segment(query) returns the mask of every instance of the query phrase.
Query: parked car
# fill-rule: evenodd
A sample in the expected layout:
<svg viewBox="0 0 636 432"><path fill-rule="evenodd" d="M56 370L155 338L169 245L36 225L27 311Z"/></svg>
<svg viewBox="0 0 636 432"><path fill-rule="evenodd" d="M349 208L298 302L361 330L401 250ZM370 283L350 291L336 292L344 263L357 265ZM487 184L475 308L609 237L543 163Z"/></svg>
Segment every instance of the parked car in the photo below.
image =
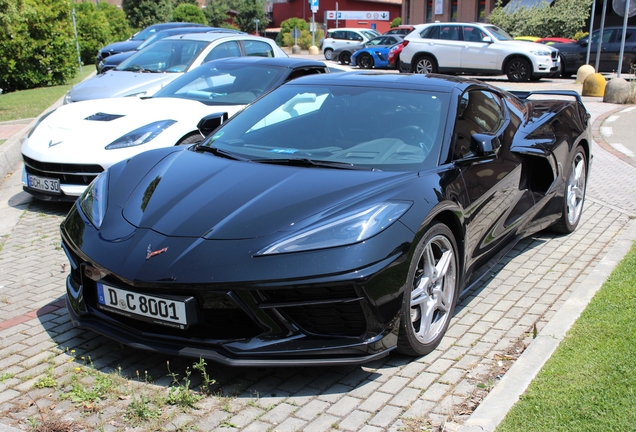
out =
<svg viewBox="0 0 636 432"><path fill-rule="evenodd" d="M560 56L560 72L562 76L567 77L577 73L578 69L584 64L587 56L589 35L571 43L556 43L550 46L559 50ZM601 39L601 52L599 62L598 72L615 72L618 68L623 29L620 27L604 27L603 35ZM621 72L625 73L629 73L636 63L636 26L628 26L625 41L622 68ZM600 29L598 29L592 32L592 41L590 49L590 64L595 66L596 62Z"/></svg>
<svg viewBox="0 0 636 432"><path fill-rule="evenodd" d="M324 63L309 60L286 58L240 57L215 60L201 66L173 81L150 98L114 98L81 102L63 106L43 117L21 146L24 163L23 189L42 200L75 200L98 174L116 163L148 150L196 142L204 138L197 126L198 122L208 115L220 112L232 116L260 95L291 79L310 74L330 72Z"/></svg>
<svg viewBox="0 0 636 432"><path fill-rule="evenodd" d="M353 54L359 50L372 47L372 48L387 47L402 41L402 37L395 35L381 36L377 36L370 40L362 44L352 44L345 47L335 49L332 54L332 60L333 60L342 64L350 64L352 54Z"/></svg>
<svg viewBox="0 0 636 432"><path fill-rule="evenodd" d="M216 32L238 34L246 34L243 32L236 30L221 28L217 28L206 26L201 26L199 27L181 27L160 31L153 34L133 50L111 55L100 61L97 67L97 73L103 73L109 70L113 69L136 52L139 51L156 42L167 37L174 36L182 34L201 33Z"/></svg>
<svg viewBox="0 0 636 432"><path fill-rule="evenodd" d="M392 69L398 69L402 72L409 72L406 70L402 69L402 65L400 61L400 55L404 46L410 42L407 40L403 40L402 42L391 47L387 56L387 68Z"/></svg>
<svg viewBox="0 0 636 432"><path fill-rule="evenodd" d="M517 36L513 38L515 39L513 40L520 40L524 41L535 42L542 38L540 38L535 36Z"/></svg>
<svg viewBox="0 0 636 432"><path fill-rule="evenodd" d="M410 25L400 25L398 26L390 29L384 33L382 34L387 35L397 35L404 36L410 33L410 32L414 30L414 26Z"/></svg>
<svg viewBox="0 0 636 432"><path fill-rule="evenodd" d="M187 34L165 38L135 53L111 70L76 85L65 95L64 103L103 98L131 96L151 96L162 87L183 74L210 60L227 57L248 56L277 57L289 57L272 39L244 34L220 33L202 33L200 34Z"/></svg>
<svg viewBox="0 0 636 432"><path fill-rule="evenodd" d="M334 50L352 45L359 45L368 41L377 36L380 36L379 32L371 29L357 28L339 28L328 30L327 35L321 42L321 48L326 60L332 60L332 54Z"/></svg>
<svg viewBox="0 0 636 432"><path fill-rule="evenodd" d="M392 45L380 45L372 46L358 50L351 55L350 66L357 66L364 69L381 68L389 68L388 61L389 53L393 48L401 44L401 38L396 36L394 37L400 41Z"/></svg>
<svg viewBox="0 0 636 432"><path fill-rule="evenodd" d="M116 42L108 45L100 49L97 54L95 64L99 73L99 63L104 59L110 56L124 52L132 51L148 38L157 32L168 29L182 27L206 27L202 24L179 22L171 22L167 23L161 23L148 26L125 41Z"/></svg>
<svg viewBox="0 0 636 432"><path fill-rule="evenodd" d="M417 357L431 352L443 338L457 303L518 241L548 227L564 234L576 230L584 204L592 142L590 118L577 92L545 92L530 102L531 92L510 93L479 81L436 75L400 75L361 71L307 76L287 83L260 98L197 145L152 150L115 165L95 179L61 224L62 247L70 262L65 301L73 324L136 348L245 366L345 365L375 360L394 351Z"/></svg>
<svg viewBox="0 0 636 432"><path fill-rule="evenodd" d="M507 33L494 25L479 23L451 23L432 23L417 25L415 30L404 38L410 42L402 50L400 57L402 69L418 73L464 73L474 75L496 75L505 74L510 81L521 81L536 80L558 72L559 64L558 50L550 46L524 41L516 41Z"/></svg>

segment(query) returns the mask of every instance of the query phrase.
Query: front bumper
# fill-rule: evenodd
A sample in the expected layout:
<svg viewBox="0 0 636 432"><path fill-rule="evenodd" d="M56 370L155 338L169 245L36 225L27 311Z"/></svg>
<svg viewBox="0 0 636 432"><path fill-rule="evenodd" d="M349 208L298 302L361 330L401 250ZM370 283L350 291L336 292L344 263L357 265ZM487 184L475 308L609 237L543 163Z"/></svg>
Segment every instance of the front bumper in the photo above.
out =
<svg viewBox="0 0 636 432"><path fill-rule="evenodd" d="M62 226L62 245L72 267L66 282L66 302L74 326L92 330L126 345L148 351L190 357L200 357L231 366L312 366L360 364L385 356L397 346L400 314L402 303L407 250L401 250L378 262L356 270L335 274L324 274L311 277L254 282L260 277L244 273L245 282L195 283L176 283L177 279L148 282L125 280L92 262L79 248L73 246L73 235ZM182 329L155 324L98 307L97 282L132 292L160 297L188 296L196 299L196 317L188 328Z"/></svg>

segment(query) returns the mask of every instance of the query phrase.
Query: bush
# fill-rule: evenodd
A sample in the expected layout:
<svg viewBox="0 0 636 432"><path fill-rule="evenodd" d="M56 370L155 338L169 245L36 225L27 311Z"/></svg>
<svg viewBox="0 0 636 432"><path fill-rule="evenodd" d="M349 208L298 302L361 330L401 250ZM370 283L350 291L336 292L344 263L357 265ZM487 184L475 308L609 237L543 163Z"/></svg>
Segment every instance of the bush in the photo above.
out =
<svg viewBox="0 0 636 432"><path fill-rule="evenodd" d="M106 20L108 24L110 34L109 43L126 40L132 36L133 32L129 25L124 11L116 6L105 1L99 1L99 8Z"/></svg>
<svg viewBox="0 0 636 432"><path fill-rule="evenodd" d="M291 32L295 27L300 31L302 36L303 31L309 32L310 27L308 22L303 19L299 18L289 18L281 23L281 31L277 37L276 41L279 46L283 46L292 47L294 44L294 38L291 37ZM311 32L310 34L310 46L311 44ZM300 45L300 38L299 39L299 47ZM317 39L318 41L321 39Z"/></svg>
<svg viewBox="0 0 636 432"><path fill-rule="evenodd" d="M69 79L75 76L78 67L71 13L71 3L57 0L25 0L18 4L16 10L5 17L6 25L0 26L0 88L7 92L38 87L64 84Z"/></svg>
<svg viewBox="0 0 636 432"><path fill-rule="evenodd" d="M197 6L192 4L186 3L182 3L174 9L173 16L172 20L176 22L183 22L203 24L208 24L207 20L202 10Z"/></svg>
<svg viewBox="0 0 636 432"><path fill-rule="evenodd" d="M501 0L497 0L495 7L486 20L491 23L501 28L514 36L560 37L573 38L576 33L582 30L589 15L590 9L590 0L557 0L551 5L545 0L533 7L515 7L512 1L506 10L503 9Z"/></svg>
<svg viewBox="0 0 636 432"><path fill-rule="evenodd" d="M390 26L392 28L400 26L402 24L402 20L401 17L397 17L391 21Z"/></svg>
<svg viewBox="0 0 636 432"><path fill-rule="evenodd" d="M312 33L308 30L302 30L297 42L299 47L302 49L308 49L312 44ZM283 35L283 40L284 46L292 47L294 44L294 38L291 37L291 32L290 32ZM316 45L319 45L320 41L324 36L323 30L317 29L314 36Z"/></svg>
<svg viewBox="0 0 636 432"><path fill-rule="evenodd" d="M126 15L130 26L135 29L142 29L150 25L157 23L167 22L171 21L173 12L172 5L172 0L122 0L122 8Z"/></svg>
<svg viewBox="0 0 636 432"><path fill-rule="evenodd" d="M91 64L95 62L95 57L99 49L111 42L110 30L104 14L98 9L95 3L84 1L80 3L73 3L76 14L76 18L78 42L80 47L80 57L83 64Z"/></svg>

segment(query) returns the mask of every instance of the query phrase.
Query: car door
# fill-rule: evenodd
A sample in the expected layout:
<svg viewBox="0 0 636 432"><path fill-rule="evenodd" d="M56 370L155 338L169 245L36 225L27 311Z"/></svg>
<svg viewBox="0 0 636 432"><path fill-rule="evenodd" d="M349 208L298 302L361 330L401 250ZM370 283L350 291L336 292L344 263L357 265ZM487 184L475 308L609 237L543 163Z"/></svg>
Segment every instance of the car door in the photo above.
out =
<svg viewBox="0 0 636 432"><path fill-rule="evenodd" d="M498 59L500 54L495 42L485 42L484 38L491 36L476 26L467 25L462 27L463 45L461 55L461 68L464 70L496 70L499 63Z"/></svg>
<svg viewBox="0 0 636 432"><path fill-rule="evenodd" d="M454 164L460 168L465 187L468 203L465 208L466 242L466 264L469 271L480 266L502 251L508 237L515 235L522 216L532 207L533 201L531 194L519 190L522 172L521 159L510 151L511 135L505 133L510 123L500 97L491 91L480 89L466 91L462 96L454 127L452 146ZM487 138L497 154L485 155L478 143Z"/></svg>
<svg viewBox="0 0 636 432"><path fill-rule="evenodd" d="M425 49L435 55L439 68L444 69L452 68L458 70L461 66L461 59L463 44L461 37L461 26L457 25L442 24L425 30L423 38L430 39L428 45Z"/></svg>

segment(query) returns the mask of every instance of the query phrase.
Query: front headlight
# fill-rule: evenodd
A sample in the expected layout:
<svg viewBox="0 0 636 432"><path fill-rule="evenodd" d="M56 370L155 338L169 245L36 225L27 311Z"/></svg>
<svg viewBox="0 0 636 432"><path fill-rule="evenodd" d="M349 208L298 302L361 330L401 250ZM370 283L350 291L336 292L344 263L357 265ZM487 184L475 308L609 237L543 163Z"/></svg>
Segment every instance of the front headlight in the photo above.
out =
<svg viewBox="0 0 636 432"><path fill-rule="evenodd" d="M551 52L549 51L530 51L533 55L538 56L542 56L540 57L547 56L549 57L551 54Z"/></svg>
<svg viewBox="0 0 636 432"><path fill-rule="evenodd" d="M108 171L105 171L95 178L93 181L79 198L77 204L78 202L79 207L85 215L98 230L101 226L106 212L107 205L108 175Z"/></svg>
<svg viewBox="0 0 636 432"><path fill-rule="evenodd" d="M69 90L64 96L63 101L63 105L69 104L72 103L71 95Z"/></svg>
<svg viewBox="0 0 636 432"><path fill-rule="evenodd" d="M176 122L175 120L163 120L161 121L154 122L137 129L117 139L105 147L106 150L131 147L141 145L150 141L156 137L162 132Z"/></svg>
<svg viewBox="0 0 636 432"><path fill-rule="evenodd" d="M37 121L32 129L28 132L27 137L28 138L30 138L33 133L38 126L50 115L56 110L54 109L49 112L41 116Z"/></svg>
<svg viewBox="0 0 636 432"><path fill-rule="evenodd" d="M360 242L370 238L384 230L392 224L409 209L412 203L387 201L366 207L323 221L289 237L278 241L257 253L257 255L265 255L321 249L343 246Z"/></svg>

